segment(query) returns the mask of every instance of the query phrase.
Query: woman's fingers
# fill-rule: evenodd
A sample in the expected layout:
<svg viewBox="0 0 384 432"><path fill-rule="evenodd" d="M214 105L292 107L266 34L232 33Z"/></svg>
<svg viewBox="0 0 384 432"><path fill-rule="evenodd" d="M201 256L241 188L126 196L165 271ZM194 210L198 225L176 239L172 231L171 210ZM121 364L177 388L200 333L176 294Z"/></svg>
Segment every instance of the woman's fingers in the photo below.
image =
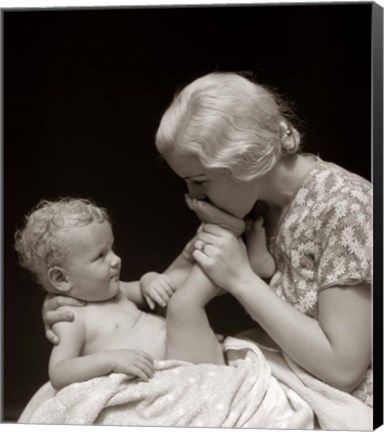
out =
<svg viewBox="0 0 384 432"><path fill-rule="evenodd" d="M196 247L196 243L200 242L204 242L213 245L219 245L221 241L222 238L211 234L202 232L198 235L197 240L195 243L195 247Z"/></svg>
<svg viewBox="0 0 384 432"><path fill-rule="evenodd" d="M59 341L60 341L58 336L50 329L47 329L45 333L45 335L49 342L55 345L58 345Z"/></svg>
<svg viewBox="0 0 384 432"><path fill-rule="evenodd" d="M87 303L86 302L70 297L57 295L53 296L49 295L46 300L44 304L43 310L46 311L53 311L57 309L62 306L73 306L78 307L83 306Z"/></svg>
<svg viewBox="0 0 384 432"><path fill-rule="evenodd" d="M56 311L51 311L46 313L44 317L44 321L46 326L50 327L57 322L64 321L73 321L74 317L73 313L69 311L59 310L54 310Z"/></svg>
<svg viewBox="0 0 384 432"><path fill-rule="evenodd" d="M209 257L204 253L200 250L196 249L193 253L193 255L198 264L204 269L208 269L207 268L211 262L211 258Z"/></svg>

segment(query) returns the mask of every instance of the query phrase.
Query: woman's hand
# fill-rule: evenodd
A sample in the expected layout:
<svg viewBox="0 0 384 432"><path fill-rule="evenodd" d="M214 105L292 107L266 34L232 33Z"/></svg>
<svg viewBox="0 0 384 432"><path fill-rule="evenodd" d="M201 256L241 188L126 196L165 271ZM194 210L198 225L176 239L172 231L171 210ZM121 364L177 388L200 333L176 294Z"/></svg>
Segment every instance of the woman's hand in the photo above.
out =
<svg viewBox="0 0 384 432"><path fill-rule="evenodd" d="M191 198L187 193L185 197L187 205L191 210L195 212L198 218L203 222L198 229L197 233L187 244L183 250L182 255L185 259L191 263L194 262L193 252L195 249L195 244L198 239L198 235L202 230L205 222L206 223L214 224L232 232L237 237L241 235L245 230L246 225L244 221L220 209L205 201Z"/></svg>
<svg viewBox="0 0 384 432"><path fill-rule="evenodd" d="M52 343L56 345L59 343L59 337L53 332L52 327L56 322L65 321L72 321L74 317L73 313L58 309L62 306L73 306L77 307L84 306L85 302L70 297L48 294L45 299L42 310L42 314L45 330L45 334L47 339Z"/></svg>
<svg viewBox="0 0 384 432"><path fill-rule="evenodd" d="M198 263L210 278L219 286L229 292L236 291L236 287L242 284L242 281L246 281L255 276L249 263L247 252L244 242L232 233L216 225L208 224L204 224L202 230L198 233L193 256Z"/></svg>

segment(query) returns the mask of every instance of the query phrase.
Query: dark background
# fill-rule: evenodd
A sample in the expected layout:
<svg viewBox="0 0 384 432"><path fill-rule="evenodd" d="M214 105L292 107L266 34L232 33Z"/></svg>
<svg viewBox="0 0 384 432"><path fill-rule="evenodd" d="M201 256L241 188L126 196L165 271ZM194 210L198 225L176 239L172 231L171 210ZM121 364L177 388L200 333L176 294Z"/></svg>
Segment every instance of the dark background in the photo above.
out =
<svg viewBox="0 0 384 432"><path fill-rule="evenodd" d="M153 139L160 118L177 88L212 70L254 71L260 82L279 89L280 93L295 103L296 113L304 124L304 150L316 153L370 179L370 69L371 4L323 5L154 8L136 8L8 11L4 13L3 71L4 81L4 127L3 166L4 170L3 285L3 384L4 417L5 421L15 421L28 400L47 379L47 367L51 346L45 339L41 315L44 293L35 286L26 272L19 268L13 246L13 234L23 215L41 199L70 195L91 197L112 211L118 252L123 259L122 280L134 280L150 269L161 271L173 260L199 224L184 203L185 186L157 156ZM208 307L215 330L233 333L251 324L236 303L224 296Z"/></svg>

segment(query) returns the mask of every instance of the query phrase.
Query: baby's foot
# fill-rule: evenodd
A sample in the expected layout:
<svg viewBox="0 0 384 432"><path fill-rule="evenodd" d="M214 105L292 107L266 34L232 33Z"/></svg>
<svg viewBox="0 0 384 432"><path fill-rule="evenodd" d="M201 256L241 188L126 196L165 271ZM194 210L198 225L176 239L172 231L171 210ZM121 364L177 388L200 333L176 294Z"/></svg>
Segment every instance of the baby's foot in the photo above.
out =
<svg viewBox="0 0 384 432"><path fill-rule="evenodd" d="M219 209L211 204L205 201L190 198L187 194L186 196L186 202L188 206L191 210L195 212L199 219L204 223L210 223L218 225L232 232L238 236L242 234L245 228L245 224L244 221Z"/></svg>
<svg viewBox="0 0 384 432"><path fill-rule="evenodd" d="M274 260L267 248L266 233L263 224L263 218L259 217L254 221L249 221L249 227L246 231L246 238L248 257L252 268L259 277L263 278L270 278L275 273L276 267Z"/></svg>

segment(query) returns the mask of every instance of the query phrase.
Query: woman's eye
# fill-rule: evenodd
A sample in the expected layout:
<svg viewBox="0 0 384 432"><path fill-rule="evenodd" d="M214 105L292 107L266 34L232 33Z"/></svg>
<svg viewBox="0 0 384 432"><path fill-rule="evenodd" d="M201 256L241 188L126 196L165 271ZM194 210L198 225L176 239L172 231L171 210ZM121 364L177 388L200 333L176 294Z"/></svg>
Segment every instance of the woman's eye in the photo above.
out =
<svg viewBox="0 0 384 432"><path fill-rule="evenodd" d="M194 183L197 185L201 186L206 183L206 180L198 181L194 180Z"/></svg>

